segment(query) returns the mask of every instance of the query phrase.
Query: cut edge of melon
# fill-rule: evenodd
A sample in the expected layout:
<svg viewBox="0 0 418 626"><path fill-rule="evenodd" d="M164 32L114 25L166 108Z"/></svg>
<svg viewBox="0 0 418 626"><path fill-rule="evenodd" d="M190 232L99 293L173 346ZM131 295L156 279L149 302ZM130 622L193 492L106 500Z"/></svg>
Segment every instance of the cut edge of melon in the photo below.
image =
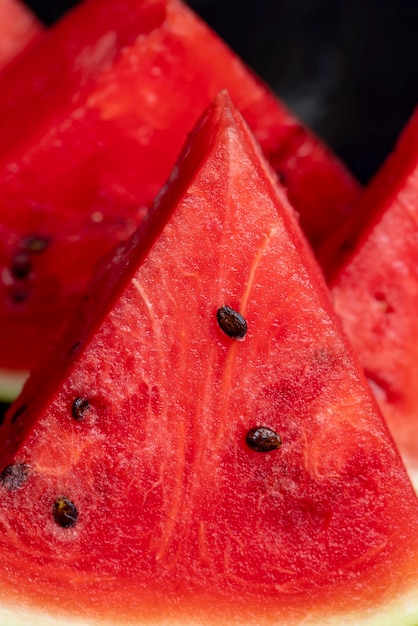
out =
<svg viewBox="0 0 418 626"><path fill-rule="evenodd" d="M0 623L4 626L54 626L225 626L254 626L254 616L246 618L238 616L232 623L229 615L225 620L219 620L219 614L214 619L210 612L205 619L201 613L195 618L189 616L181 618L175 617L163 616L159 619L123 618L119 621L115 618L99 617L79 617L65 613L59 614L59 606L54 614L38 608L29 608L25 606L0 606ZM346 626L399 626L418 626L418 591L415 587L399 595L391 602L367 609L367 611L343 612L326 615L317 611L293 618L286 619L286 626L341 626L342 622ZM272 615L256 616L258 626L277 626L277 619L282 620L285 615L279 613L276 617Z"/></svg>
<svg viewBox="0 0 418 626"><path fill-rule="evenodd" d="M0 368L0 402L10 403L14 401L20 393L25 383L29 376L29 371L25 370L12 370Z"/></svg>
<svg viewBox="0 0 418 626"><path fill-rule="evenodd" d="M408 466L407 471L413 486L418 497L418 467L414 467Z"/></svg>

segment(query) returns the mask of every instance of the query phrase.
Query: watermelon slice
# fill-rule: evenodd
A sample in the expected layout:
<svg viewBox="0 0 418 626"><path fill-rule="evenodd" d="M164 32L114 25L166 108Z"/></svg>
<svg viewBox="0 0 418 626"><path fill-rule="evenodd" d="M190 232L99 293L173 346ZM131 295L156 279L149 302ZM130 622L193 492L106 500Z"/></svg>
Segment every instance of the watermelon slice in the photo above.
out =
<svg viewBox="0 0 418 626"><path fill-rule="evenodd" d="M7 65L10 61L30 43L34 41L35 37L41 32L42 27L36 18L20 0L0 0L0 69Z"/></svg>
<svg viewBox="0 0 418 626"><path fill-rule="evenodd" d="M98 260L120 240L129 237L166 179L193 123L221 88L226 86L255 133L271 163L285 177L288 193L311 240L319 241L357 198L358 186L328 151L293 117L214 34L187 7L176 0L87 0L49 32L22 63L0 77L0 92L5 95L0 106L0 264L3 280L0 284L0 367L32 368L43 353L53 333L78 300ZM31 103L31 116L27 116L27 102Z"/></svg>
<svg viewBox="0 0 418 626"><path fill-rule="evenodd" d="M361 200L361 212L375 216L351 257L337 276L331 281L336 309L343 321L344 327L356 351L375 392L378 401L415 484L418 490L418 396L416 383L418 376L418 347L415 340L418 335L418 255L417 251L418 233L418 108L401 136L394 152L374 179Z"/></svg>
<svg viewBox="0 0 418 626"><path fill-rule="evenodd" d="M0 69L1 71L4 67L30 44L34 42L43 29L41 24L25 5L18 0L0 0ZM26 370L18 371L14 370L10 371L0 368L0 398L6 402L10 402L18 395L27 376Z"/></svg>
<svg viewBox="0 0 418 626"><path fill-rule="evenodd" d="M56 624L100 624L241 625L415 624L418 617L418 501L366 383L342 337L325 286L293 218L284 193L278 189L247 128L225 93L221 93L190 139L170 181L131 240L120 246L96 279L82 308L44 364L32 377L2 426L0 522L0 617L15 615L7 623Z"/></svg>

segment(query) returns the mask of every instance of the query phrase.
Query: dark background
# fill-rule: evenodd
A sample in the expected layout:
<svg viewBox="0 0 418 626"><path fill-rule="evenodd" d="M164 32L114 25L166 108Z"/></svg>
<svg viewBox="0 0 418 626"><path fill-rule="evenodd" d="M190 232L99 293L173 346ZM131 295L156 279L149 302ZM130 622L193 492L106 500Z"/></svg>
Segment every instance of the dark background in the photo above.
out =
<svg viewBox="0 0 418 626"><path fill-rule="evenodd" d="M280 96L291 108L333 148L362 182L367 182L390 151L398 134L418 102L418 0L256 0L245 2L241 0L190 0L189 3ZM28 4L46 24L51 24L75 3L70 0L26 0Z"/></svg>

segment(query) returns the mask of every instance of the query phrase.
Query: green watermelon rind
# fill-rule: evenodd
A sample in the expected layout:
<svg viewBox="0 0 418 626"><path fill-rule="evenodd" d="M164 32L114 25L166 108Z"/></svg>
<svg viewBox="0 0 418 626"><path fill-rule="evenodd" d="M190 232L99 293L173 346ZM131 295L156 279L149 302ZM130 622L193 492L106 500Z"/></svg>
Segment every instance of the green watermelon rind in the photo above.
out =
<svg viewBox="0 0 418 626"><path fill-rule="evenodd" d="M0 402L8 403L13 402L20 393L29 375L29 371L25 370L12 370L0 368Z"/></svg>

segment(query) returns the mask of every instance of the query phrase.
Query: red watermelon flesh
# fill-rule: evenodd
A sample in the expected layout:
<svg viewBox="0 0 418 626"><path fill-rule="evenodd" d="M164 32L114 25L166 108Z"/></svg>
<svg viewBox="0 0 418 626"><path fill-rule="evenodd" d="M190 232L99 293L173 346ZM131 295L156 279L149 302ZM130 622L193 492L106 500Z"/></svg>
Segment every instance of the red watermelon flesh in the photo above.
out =
<svg viewBox="0 0 418 626"><path fill-rule="evenodd" d="M167 187L133 238L117 250L93 285L83 307L50 356L49 365L36 371L7 417L3 429L0 513L0 582L2 611L18 609L23 616L52 616L54 624L96 623L233 625L256 624L395 624L411 624L418 616L418 501L362 375L344 341L322 280L286 203L240 115L223 92L193 133Z"/></svg>
<svg viewBox="0 0 418 626"><path fill-rule="evenodd" d="M25 5L21 0L0 0L0 70L4 67L19 53L41 32L42 27L36 18Z"/></svg>
<svg viewBox="0 0 418 626"><path fill-rule="evenodd" d="M373 222L368 226L350 259L331 283L336 310L340 314L346 331L376 394L377 399L416 486L418 487L418 346L416 340L418 333L418 254L417 250L418 234L418 109L406 127L392 155L386 162L365 193L361 201L364 211L375 215Z"/></svg>
<svg viewBox="0 0 418 626"><path fill-rule="evenodd" d="M194 122L220 89L226 86L254 132L268 158L286 180L289 195L313 243L325 237L358 195L358 188L341 164L300 124L189 9L175 0L121 0L87 0L47 34L20 66L0 77L0 92L6 95L0 106L0 135L3 148L0 152L0 258L3 280L0 286L0 367L31 368L39 359L52 334L79 297L98 260L120 240L131 234L167 177ZM27 249L27 240L49 242L38 254ZM26 113L30 101L31 116Z"/></svg>

